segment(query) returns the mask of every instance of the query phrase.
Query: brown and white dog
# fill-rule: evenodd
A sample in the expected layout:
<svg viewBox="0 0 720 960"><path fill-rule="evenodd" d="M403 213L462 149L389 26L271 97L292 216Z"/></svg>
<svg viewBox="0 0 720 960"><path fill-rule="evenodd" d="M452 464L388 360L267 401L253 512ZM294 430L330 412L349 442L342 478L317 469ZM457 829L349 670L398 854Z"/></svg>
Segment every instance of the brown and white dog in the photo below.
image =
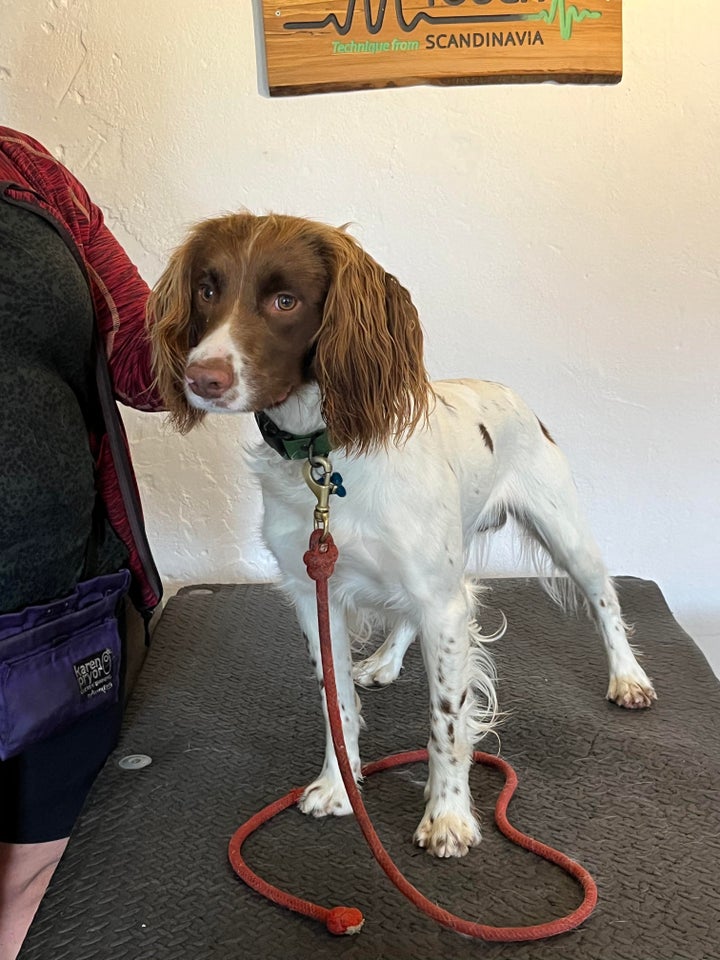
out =
<svg viewBox="0 0 720 960"><path fill-rule="evenodd" d="M652 685L630 648L614 588L581 513L565 458L538 419L514 393L500 384L468 380L429 383L423 361L423 339L417 312L407 291L342 230L287 216L240 213L199 223L172 257L150 298L149 311L158 383L177 426L186 431L207 412L264 412L280 432L304 436L328 430L333 468L342 474L348 497L333 503L332 533L341 555L330 583L333 647L346 744L356 778L361 774L358 744L360 716L354 688L350 640L358 620L368 615L384 623L387 639L376 653L353 669L358 684L388 683L398 675L405 651L416 636L420 638L430 691L429 773L425 810L414 841L437 856L462 856L481 839L467 780L474 743L497 716L493 666L475 621L475 595L465 574L467 551L476 534L498 528L509 515L579 590L602 635L609 664L608 698L625 708L648 707L656 697ZM303 565L314 501L302 477L302 465L261 443L251 458L264 495L264 538L279 563L285 589L293 601L320 681L319 644L314 589ZM301 809L317 816L349 813L350 809L328 734L324 766L301 800Z"/></svg>

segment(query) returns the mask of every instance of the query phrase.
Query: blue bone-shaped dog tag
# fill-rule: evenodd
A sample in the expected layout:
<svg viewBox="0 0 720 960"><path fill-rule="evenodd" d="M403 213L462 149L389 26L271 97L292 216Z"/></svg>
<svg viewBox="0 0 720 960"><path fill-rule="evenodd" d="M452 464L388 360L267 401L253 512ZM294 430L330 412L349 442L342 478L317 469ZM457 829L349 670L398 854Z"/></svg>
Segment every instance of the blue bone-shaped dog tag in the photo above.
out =
<svg viewBox="0 0 720 960"><path fill-rule="evenodd" d="M330 481L334 488L332 492L341 498L346 496L346 490L342 484L342 477L339 473L335 472L330 476Z"/></svg>

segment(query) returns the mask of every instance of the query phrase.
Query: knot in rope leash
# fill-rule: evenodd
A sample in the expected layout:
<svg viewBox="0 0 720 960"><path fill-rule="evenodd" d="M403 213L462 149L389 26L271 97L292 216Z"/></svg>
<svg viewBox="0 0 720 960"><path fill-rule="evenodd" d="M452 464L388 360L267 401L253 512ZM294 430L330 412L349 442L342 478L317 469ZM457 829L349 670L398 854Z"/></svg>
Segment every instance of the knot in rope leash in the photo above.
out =
<svg viewBox="0 0 720 960"><path fill-rule="evenodd" d="M310 538L309 549L303 556L303 561L306 565L308 576L316 582L326 582L332 574L339 554L331 535L319 527L313 531Z"/></svg>
<svg viewBox="0 0 720 960"><path fill-rule="evenodd" d="M383 846L369 818L353 775L344 740L336 686L330 634L328 582L339 554L326 523L312 531L308 551L303 555L309 577L315 581L324 685L332 740L343 781L359 826L374 857L389 879L406 898L435 921L459 933L485 941L516 942L544 939L570 931L581 924L592 912L597 902L597 888L590 874L579 864L566 855L519 831L508 820L507 809L518 783L515 771L507 762L498 757L477 751L473 755L473 760L501 771L506 779L495 806L495 821L501 833L514 843L561 868L575 879L583 889L584 896L581 905L568 915L545 923L526 926L504 927L481 924L458 917L429 900L405 878ZM327 929L335 935L359 933L365 920L355 907L337 906L329 909L294 896L268 883L251 870L242 855L242 844L255 830L281 812L298 803L305 788L296 788L284 797L265 807L238 829L231 839L228 854L233 870L250 887L277 904L325 923ZM363 777L404 764L428 761L427 749L392 755L363 767Z"/></svg>

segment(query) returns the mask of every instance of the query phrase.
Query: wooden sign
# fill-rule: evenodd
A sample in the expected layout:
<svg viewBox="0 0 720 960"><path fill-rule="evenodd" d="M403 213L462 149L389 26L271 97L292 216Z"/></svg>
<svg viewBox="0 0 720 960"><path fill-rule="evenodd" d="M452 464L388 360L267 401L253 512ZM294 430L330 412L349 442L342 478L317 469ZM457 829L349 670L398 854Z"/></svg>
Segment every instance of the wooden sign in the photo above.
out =
<svg viewBox="0 0 720 960"><path fill-rule="evenodd" d="M622 0L463 0L262 0L268 81L271 95L289 95L427 83L442 84L544 81L617 83L622 77Z"/></svg>

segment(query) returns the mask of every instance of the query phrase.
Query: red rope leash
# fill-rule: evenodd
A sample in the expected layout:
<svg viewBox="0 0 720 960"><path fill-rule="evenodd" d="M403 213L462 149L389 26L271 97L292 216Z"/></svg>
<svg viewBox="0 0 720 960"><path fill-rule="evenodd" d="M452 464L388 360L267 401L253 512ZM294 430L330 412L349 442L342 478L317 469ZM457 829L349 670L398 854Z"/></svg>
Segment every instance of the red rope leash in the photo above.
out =
<svg viewBox="0 0 720 960"><path fill-rule="evenodd" d="M510 765L500 758L477 751L473 756L474 761L500 770L505 775L505 783L496 803L495 822L502 833L514 843L555 864L576 879L585 892L582 904L568 915L546 923L516 927L498 927L467 921L445 910L428 899L409 882L395 865L375 832L354 779L343 738L331 646L329 621L328 580L332 573L338 553L330 534L318 529L311 536L309 549L304 558L310 576L316 583L322 661L332 740L343 780L357 821L374 857L393 884L415 905L439 923L462 934L487 941L505 942L538 940L567 932L581 924L592 913L597 901L597 888L592 878L584 868L566 855L528 836L512 826L507 817L507 809L518 783L516 774ZM296 788L284 797L263 809L236 831L229 844L229 859L237 875L252 888L274 902L296 912L323 921L333 934L358 933L364 921L360 911L351 907L336 907L329 909L293 896L266 882L250 869L241 854L242 844L257 828L300 800L304 788ZM419 750L394 755L367 765L362 769L364 777L403 764L428 760L427 750Z"/></svg>

